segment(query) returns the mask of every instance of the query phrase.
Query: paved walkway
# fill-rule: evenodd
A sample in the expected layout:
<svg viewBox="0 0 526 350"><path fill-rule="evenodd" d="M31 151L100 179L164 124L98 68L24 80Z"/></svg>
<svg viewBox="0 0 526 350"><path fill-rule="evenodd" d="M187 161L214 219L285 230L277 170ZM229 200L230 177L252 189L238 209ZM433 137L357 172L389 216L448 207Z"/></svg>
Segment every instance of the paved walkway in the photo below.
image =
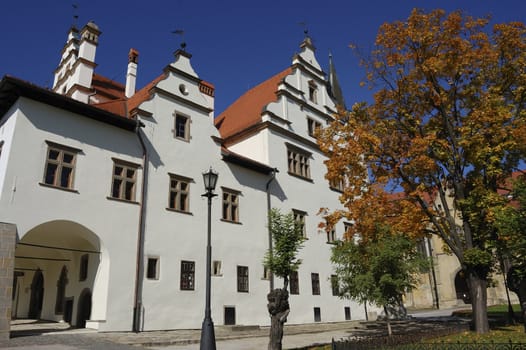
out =
<svg viewBox="0 0 526 350"><path fill-rule="evenodd" d="M141 332L142 333L122 332L99 333L95 331L86 329L70 329L68 324L27 320L17 320L12 322L12 339L6 344L0 344L0 348L12 350L28 349L35 350L57 350L98 349L119 350L140 349L187 350L199 349L200 330L180 330ZM286 325L284 330L283 349L294 349L306 347L315 344L329 344L331 340L352 337L361 337L385 334L386 328L384 322L372 322L349 321L333 323L318 323L299 325ZM258 350L267 348L269 327L215 326L217 350ZM393 333L420 331L427 327L434 329L447 326L458 321L458 319L441 315L451 315L451 310L445 311L441 310L424 313L413 313L413 319L401 322L393 322ZM435 316L439 312L439 317Z"/></svg>

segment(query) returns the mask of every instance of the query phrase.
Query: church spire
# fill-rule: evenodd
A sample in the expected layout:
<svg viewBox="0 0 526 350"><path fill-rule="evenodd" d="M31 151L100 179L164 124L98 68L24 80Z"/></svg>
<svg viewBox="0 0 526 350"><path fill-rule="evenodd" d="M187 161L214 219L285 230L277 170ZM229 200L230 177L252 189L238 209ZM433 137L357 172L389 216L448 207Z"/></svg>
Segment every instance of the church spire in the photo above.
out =
<svg viewBox="0 0 526 350"><path fill-rule="evenodd" d="M336 104L346 109L346 107L342 92L337 76L331 53L329 51L329 66L328 87L328 91L330 96L334 99Z"/></svg>

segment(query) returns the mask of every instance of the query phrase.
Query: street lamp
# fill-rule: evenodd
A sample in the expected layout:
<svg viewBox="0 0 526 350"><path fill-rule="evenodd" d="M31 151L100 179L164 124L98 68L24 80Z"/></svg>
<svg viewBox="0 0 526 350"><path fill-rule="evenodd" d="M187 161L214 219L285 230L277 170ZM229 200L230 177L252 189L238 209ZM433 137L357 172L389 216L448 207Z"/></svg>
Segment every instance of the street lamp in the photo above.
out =
<svg viewBox="0 0 526 350"><path fill-rule="evenodd" d="M213 193L215 189L218 177L218 174L213 171L211 167L208 172L203 173L203 179L206 192L202 196L208 198L208 220L207 243L206 266L206 298L205 315L202 326L200 345L200 350L216 350L215 334L213 322L211 316L210 302L211 290L211 208L212 198L218 195Z"/></svg>

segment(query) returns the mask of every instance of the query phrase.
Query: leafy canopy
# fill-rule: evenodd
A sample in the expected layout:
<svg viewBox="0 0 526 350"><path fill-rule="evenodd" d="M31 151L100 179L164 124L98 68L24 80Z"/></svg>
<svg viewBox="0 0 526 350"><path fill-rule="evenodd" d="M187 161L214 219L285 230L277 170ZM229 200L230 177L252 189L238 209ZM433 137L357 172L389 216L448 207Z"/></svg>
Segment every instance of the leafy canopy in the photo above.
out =
<svg viewBox="0 0 526 350"><path fill-rule="evenodd" d="M297 257L298 251L302 248L304 239L302 227L295 221L293 213L282 214L278 209L272 208L269 214L269 224L273 242L273 249L266 252L264 260L264 266L268 269L275 275L284 279L284 288L287 289L288 279L291 272L297 271L302 261Z"/></svg>

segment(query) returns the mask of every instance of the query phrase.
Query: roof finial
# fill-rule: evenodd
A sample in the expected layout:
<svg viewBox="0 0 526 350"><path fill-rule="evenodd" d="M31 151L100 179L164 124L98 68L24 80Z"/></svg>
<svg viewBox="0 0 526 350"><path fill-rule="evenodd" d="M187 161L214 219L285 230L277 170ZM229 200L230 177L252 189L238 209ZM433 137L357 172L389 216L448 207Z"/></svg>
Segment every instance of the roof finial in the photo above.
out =
<svg viewBox="0 0 526 350"><path fill-rule="evenodd" d="M77 28L78 20L79 16L78 15L78 4L74 3L72 5L73 11L72 9L73 15L73 21L72 26L73 28Z"/></svg>
<svg viewBox="0 0 526 350"><path fill-rule="evenodd" d="M299 22L298 24L303 27L304 37L307 38L308 36L308 32L307 23L305 22Z"/></svg>
<svg viewBox="0 0 526 350"><path fill-rule="evenodd" d="M182 42L180 44L182 51L185 51L186 46L186 42L184 40L184 30L180 29L177 29L171 32L173 33L171 34L180 35L181 37Z"/></svg>

